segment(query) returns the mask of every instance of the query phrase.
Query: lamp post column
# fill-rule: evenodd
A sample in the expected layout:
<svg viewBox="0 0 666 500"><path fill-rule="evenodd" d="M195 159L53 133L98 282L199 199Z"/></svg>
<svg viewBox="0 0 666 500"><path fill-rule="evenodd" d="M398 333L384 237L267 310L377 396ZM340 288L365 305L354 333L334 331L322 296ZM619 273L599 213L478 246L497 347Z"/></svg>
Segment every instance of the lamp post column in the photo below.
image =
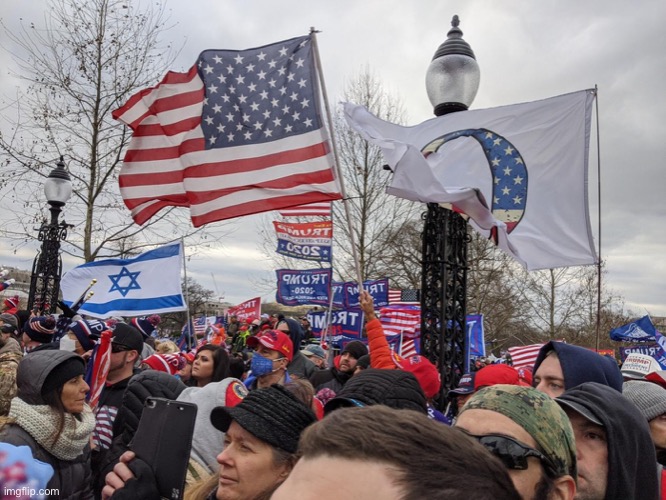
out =
<svg viewBox="0 0 666 500"><path fill-rule="evenodd" d="M458 213L434 203L428 203L424 219L422 250L421 321L422 353L438 367L442 381L442 386L437 405L442 409L447 402L448 391L456 387L464 371L466 351L466 302L468 230L466 220ZM445 42L437 50L426 74L426 87L436 116L467 110L474 98L478 89L480 74L472 49L462 38L458 16L454 16Z"/></svg>
<svg viewBox="0 0 666 500"><path fill-rule="evenodd" d="M58 302L59 288L62 270L62 261L60 253L61 241L66 238L69 226L65 221L59 222L59 216L72 191L70 177L65 168L62 156L55 169L49 174L44 187L51 215L50 221L45 221L39 229L38 238L42 245L33 262L27 310L37 309L42 313L54 313Z"/></svg>

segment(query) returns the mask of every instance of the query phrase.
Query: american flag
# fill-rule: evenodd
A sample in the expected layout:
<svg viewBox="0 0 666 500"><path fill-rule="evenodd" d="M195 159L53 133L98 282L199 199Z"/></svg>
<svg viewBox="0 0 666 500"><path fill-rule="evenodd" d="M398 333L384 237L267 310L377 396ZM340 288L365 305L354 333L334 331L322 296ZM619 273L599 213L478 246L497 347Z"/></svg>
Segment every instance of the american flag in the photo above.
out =
<svg viewBox="0 0 666 500"><path fill-rule="evenodd" d="M419 354L416 347L416 339L410 338L410 339L402 337L404 338L400 347L399 354L401 357L406 358L417 355Z"/></svg>
<svg viewBox="0 0 666 500"><path fill-rule="evenodd" d="M398 335L403 334L403 337L414 338L420 334L420 322L421 318L420 311L420 307L416 306L402 305L394 305L385 307L380 309L380 321L386 335Z"/></svg>
<svg viewBox="0 0 666 500"><path fill-rule="evenodd" d="M88 364L89 368L86 374L86 381L90 388L88 394L88 404L94 410L98 403L102 391L105 386L110 367L111 357L111 341L113 333L110 329L102 332L99 342L94 348L93 354Z"/></svg>
<svg viewBox="0 0 666 500"><path fill-rule="evenodd" d="M279 214L284 217L311 216L331 217L331 202L323 202L319 203L316 203L280 210Z"/></svg>
<svg viewBox="0 0 666 500"><path fill-rule="evenodd" d="M339 185L333 174L333 160L327 132L321 120L311 35L243 51L223 50L207 50L201 53L195 65L186 73L169 72L159 85L139 92L113 114L114 118L130 126L134 135L125 157L119 180L122 196L136 223L143 224L165 206L189 207L193 225L197 227L211 222L256 213L341 198Z"/></svg>
<svg viewBox="0 0 666 500"><path fill-rule="evenodd" d="M512 364L514 368L531 368L533 367L539 352L544 343L536 344L522 346L511 347L507 349L512 359Z"/></svg>
<svg viewBox="0 0 666 500"><path fill-rule="evenodd" d="M420 290L416 289L406 289L402 290L398 289L389 289L388 296L389 304L411 304L416 305L420 304Z"/></svg>

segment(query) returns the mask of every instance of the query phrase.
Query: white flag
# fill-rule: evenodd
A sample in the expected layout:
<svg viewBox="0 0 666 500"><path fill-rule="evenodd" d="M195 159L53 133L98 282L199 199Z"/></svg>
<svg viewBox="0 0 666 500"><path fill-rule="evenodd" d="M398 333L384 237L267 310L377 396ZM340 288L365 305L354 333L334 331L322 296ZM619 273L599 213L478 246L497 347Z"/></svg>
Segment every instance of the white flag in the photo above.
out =
<svg viewBox="0 0 666 500"><path fill-rule="evenodd" d="M450 204L458 211L469 216L473 227L519 261L529 270L591 264L597 261L589 219L587 188L590 125L594 90L585 90L544 100L494 108L453 113L429 120L413 127L405 127L380 120L361 106L345 103L345 113L348 123L367 140L380 147L394 174L388 193L414 201Z"/></svg>
<svg viewBox="0 0 666 500"><path fill-rule="evenodd" d="M64 302L69 306L80 298L93 278L98 282L92 288L93 296L80 307L79 313L103 319L112 316L137 316L186 310L186 307L182 292L180 273L182 266L182 243L175 243L148 251L134 258L128 259L112 259L96 261L84 264L69 271L63 276L60 284Z"/></svg>

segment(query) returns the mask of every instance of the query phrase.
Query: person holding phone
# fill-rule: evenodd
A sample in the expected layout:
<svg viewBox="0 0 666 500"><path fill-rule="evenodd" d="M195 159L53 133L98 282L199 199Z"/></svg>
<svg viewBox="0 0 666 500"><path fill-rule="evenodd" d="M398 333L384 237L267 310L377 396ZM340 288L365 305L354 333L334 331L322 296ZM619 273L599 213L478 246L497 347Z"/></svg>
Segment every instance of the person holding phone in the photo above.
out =
<svg viewBox="0 0 666 500"><path fill-rule="evenodd" d="M185 500L256 500L269 499L274 491L287 477L296 463L298 443L301 433L317 419L312 410L281 386L277 385L252 391L235 407L216 407L211 411L210 420L214 427L225 433L224 448L217 456L217 461L220 465L219 473L185 491ZM151 468L144 462L135 458L134 452L127 452L121 457L121 461L107 477L101 498L156 498L157 488Z"/></svg>

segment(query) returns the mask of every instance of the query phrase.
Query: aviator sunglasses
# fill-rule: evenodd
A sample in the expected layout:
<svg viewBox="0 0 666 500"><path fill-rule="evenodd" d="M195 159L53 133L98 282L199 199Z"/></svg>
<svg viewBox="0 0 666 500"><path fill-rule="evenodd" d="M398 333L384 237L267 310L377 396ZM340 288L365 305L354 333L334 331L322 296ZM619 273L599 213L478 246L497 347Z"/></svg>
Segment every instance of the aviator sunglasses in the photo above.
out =
<svg viewBox="0 0 666 500"><path fill-rule="evenodd" d="M553 474L556 468L551 460L539 451L507 436L491 434L487 435L474 435L465 433L476 440L494 455L500 459L507 469L516 470L526 470L528 467L527 457L536 457L543 463L547 473Z"/></svg>

